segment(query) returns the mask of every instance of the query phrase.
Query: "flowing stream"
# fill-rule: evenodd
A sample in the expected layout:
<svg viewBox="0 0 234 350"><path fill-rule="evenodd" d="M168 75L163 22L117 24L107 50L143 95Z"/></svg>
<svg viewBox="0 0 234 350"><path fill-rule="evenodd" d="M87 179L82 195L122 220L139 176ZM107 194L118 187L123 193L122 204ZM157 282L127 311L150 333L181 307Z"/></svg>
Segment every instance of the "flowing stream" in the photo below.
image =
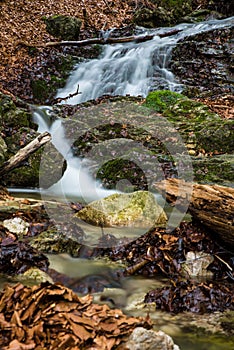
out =
<svg viewBox="0 0 234 350"><path fill-rule="evenodd" d="M116 95L130 95L135 96L140 95L145 97L150 90L168 89L174 91L180 92L183 86L177 81L169 68L171 52L179 40L187 36L193 35L197 33L230 25L233 21L233 17L222 20L211 20L194 24L180 24L172 28L148 30L142 29L142 35L151 34L155 34L154 39L140 43L127 43L111 45L105 45L103 52L99 58L83 62L77 66L71 74L67 82L66 86L58 91L57 97L66 97L75 92L79 83L79 94L67 100L63 103L76 104L93 99L105 94ZM160 38L157 34L178 29L179 33L168 37Z"/></svg>
<svg viewBox="0 0 234 350"><path fill-rule="evenodd" d="M99 97L104 94L121 95L146 96L150 90L167 89L180 92L183 86L177 81L169 69L171 50L181 38L201 32L230 25L233 21L233 17L222 20L212 20L196 24L181 24L173 28L168 28L146 31L142 29L142 35L155 33L154 39L143 43L129 43L113 45L105 45L103 52L98 59L86 61L78 65L71 74L65 87L57 92L57 97L66 97L76 91L78 83L80 94L61 103L76 104ZM112 191L103 189L90 175L86 168L86 161L73 156L69 140L65 136L63 123L60 119L52 123L50 117L51 107L43 106L35 109L34 117L39 126L39 132L50 131L54 145L67 161L67 169L62 179L57 183L47 190L41 190L42 196L55 194L69 198L73 196L78 200L82 197L86 202L109 195ZM225 339L217 342L204 336L200 336L200 344L196 335L189 334L189 337L178 332L178 320L166 314L151 310L150 315L160 327L173 336L177 334L178 342L183 350L212 349L218 350L231 349L231 345ZM80 277L80 270L86 275L91 273L96 266L89 261L87 268L87 263L78 259L73 259L66 255L50 257L52 267L73 277ZM127 297L133 293L145 294L155 283L155 287L160 286L161 280L133 279L127 281L128 286L123 286L123 294L118 290L118 294L125 307ZM177 35L161 38L157 34L168 31L175 29L181 30ZM148 309L138 310L135 304L135 315L148 314ZM185 322L184 326L190 322L189 317L181 315ZM130 314L134 314L133 309L126 309ZM77 183L77 174L79 170L79 180ZM105 261L102 266L98 267L102 271Z"/></svg>
<svg viewBox="0 0 234 350"><path fill-rule="evenodd" d="M58 91L57 97L66 97L75 92L79 83L79 94L62 102L62 103L75 104L81 103L88 100L94 99L104 94L119 95L146 96L150 90L165 89L169 89L173 91L182 91L182 85L175 78L173 74L169 69L170 59L172 48L176 46L177 42L184 37L213 29L229 26L233 21L233 17L222 20L211 20L194 24L180 24L172 28L168 28L148 30L139 27L139 31L142 35L151 34L155 34L154 39L140 43L126 43L120 44L104 45L104 50L98 59L94 59L82 62L75 68L68 79L66 86ZM62 120L56 120L53 124L50 120L50 114L51 108L44 106L35 110L34 117L36 122L38 123L40 132L49 131L52 136L52 141L59 152L63 155L67 162L67 168L61 180L50 188L47 193L51 192L54 195L75 197L86 202L106 196L114 192L103 189L92 177L87 169L87 161L73 156L71 149L71 142L66 139ZM173 30L179 30L179 33L168 37L160 38L158 34ZM79 178L77 175L79 170Z"/></svg>

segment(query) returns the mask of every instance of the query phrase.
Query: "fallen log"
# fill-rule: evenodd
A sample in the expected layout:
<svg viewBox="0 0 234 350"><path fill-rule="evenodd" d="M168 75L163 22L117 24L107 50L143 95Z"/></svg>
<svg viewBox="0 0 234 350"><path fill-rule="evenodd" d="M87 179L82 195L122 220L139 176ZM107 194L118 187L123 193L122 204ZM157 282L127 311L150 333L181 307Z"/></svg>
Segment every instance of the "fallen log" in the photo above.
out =
<svg viewBox="0 0 234 350"><path fill-rule="evenodd" d="M193 184L193 189L188 208L189 213L196 219L213 231L217 233L221 240L227 244L234 246L234 188L226 187L218 185L213 185ZM154 185L170 203L175 204L175 200L183 208L183 202L187 200L187 193L191 193L191 184L178 179L168 179ZM181 192L181 188L183 188L182 194Z"/></svg>
<svg viewBox="0 0 234 350"><path fill-rule="evenodd" d="M76 46L80 47L97 44L101 45L110 44L122 43L133 42L135 41L137 43L144 42L150 40L151 40L156 36L163 38L165 37L174 35L180 32L182 30L176 29L168 32L155 34L142 35L138 36L132 36L124 37L112 38L110 37L105 39L103 38L94 38L78 41L65 41L49 42L41 44L35 45L25 42L18 42L18 44L29 47L45 47L66 46Z"/></svg>
<svg viewBox="0 0 234 350"><path fill-rule="evenodd" d="M3 175L16 168L17 167L33 153L37 150L42 146L51 140L51 136L48 132L44 132L38 136L32 141L23 148L22 148L13 156L0 167L0 175Z"/></svg>

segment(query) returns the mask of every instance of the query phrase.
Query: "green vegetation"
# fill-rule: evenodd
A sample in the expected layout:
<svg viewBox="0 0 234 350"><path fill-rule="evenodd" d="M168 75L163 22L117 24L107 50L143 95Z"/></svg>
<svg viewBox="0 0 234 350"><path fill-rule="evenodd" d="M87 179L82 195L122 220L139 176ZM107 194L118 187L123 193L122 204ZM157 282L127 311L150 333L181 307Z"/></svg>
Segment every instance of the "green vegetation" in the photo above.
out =
<svg viewBox="0 0 234 350"><path fill-rule="evenodd" d="M160 90L156 91L150 92L146 98L146 101L144 105L149 108L151 108L158 112L162 113L163 112L180 99L187 99L187 97L181 94L167 90Z"/></svg>

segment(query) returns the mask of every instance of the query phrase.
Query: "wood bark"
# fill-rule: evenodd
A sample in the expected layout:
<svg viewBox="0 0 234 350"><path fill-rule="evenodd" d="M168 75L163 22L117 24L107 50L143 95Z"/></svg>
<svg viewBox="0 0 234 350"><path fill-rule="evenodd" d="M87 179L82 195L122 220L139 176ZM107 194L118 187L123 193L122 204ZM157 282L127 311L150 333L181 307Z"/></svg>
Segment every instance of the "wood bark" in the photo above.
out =
<svg viewBox="0 0 234 350"><path fill-rule="evenodd" d="M191 215L207 227L218 234L222 241L233 246L234 248L234 188L215 185L193 184L193 188L189 203L188 210ZM175 200L179 205L183 206L183 202L187 200L187 193L191 192L191 183L187 183L181 180L175 179L168 179L154 185L166 198L168 202L175 204ZM181 193L181 188L183 189Z"/></svg>
<svg viewBox="0 0 234 350"><path fill-rule="evenodd" d="M142 42L150 40L152 40L155 35L159 36L161 38L169 36L174 35L181 31L182 30L173 30L168 32L157 34L152 34L141 36L130 36L126 37L110 38L105 39L101 38L93 38L85 40L79 41L67 41L49 42L38 46L44 47L65 46L79 46L79 47L97 44L103 45L108 44L123 43L136 41L134 42ZM30 44L22 43L20 43L29 46L30 46Z"/></svg>
<svg viewBox="0 0 234 350"><path fill-rule="evenodd" d="M33 153L37 150L42 146L51 140L51 136L48 132L44 132L37 137L23 148L22 148L13 156L1 166L0 171L0 175L3 175L7 173L17 167Z"/></svg>

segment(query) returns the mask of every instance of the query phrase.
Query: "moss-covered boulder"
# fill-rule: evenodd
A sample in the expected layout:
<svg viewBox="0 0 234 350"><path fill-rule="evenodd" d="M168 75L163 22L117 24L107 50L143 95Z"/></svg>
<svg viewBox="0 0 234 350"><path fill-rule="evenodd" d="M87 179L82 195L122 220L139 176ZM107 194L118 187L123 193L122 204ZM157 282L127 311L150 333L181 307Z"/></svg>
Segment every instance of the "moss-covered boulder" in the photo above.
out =
<svg viewBox="0 0 234 350"><path fill-rule="evenodd" d="M137 25L150 28L157 27L171 26L181 22L184 16L185 16L192 11L192 0L187 1L179 0L158 0L152 2L156 4L153 8L152 3L150 8L144 7L136 11L133 18L133 22Z"/></svg>
<svg viewBox="0 0 234 350"><path fill-rule="evenodd" d="M13 101L10 96L6 95L5 95L0 92L0 131L2 131L6 136L9 135L17 130L21 127L36 127L34 123L33 122L32 115L29 111L24 108L20 108L16 106L16 105Z"/></svg>
<svg viewBox="0 0 234 350"><path fill-rule="evenodd" d="M2 133L2 137L0 137L0 166L4 160L6 161L33 140L40 134L37 131L38 126L33 122L33 115L29 109L20 107L17 106L10 96L0 93L0 132ZM5 186L22 187L39 187L40 177L43 177L43 187L46 188L58 181L61 177L66 167L66 163L63 157L51 143L50 147L46 149L46 154L44 157L43 170L41 170L41 158L42 154L45 150L45 146L39 149L28 157L26 161L22 162L18 167L2 177L1 181ZM56 167L64 163L62 174L58 174Z"/></svg>
<svg viewBox="0 0 234 350"><path fill-rule="evenodd" d="M234 149L234 120L222 120L217 114L210 112L208 107L201 103L188 98L180 94L165 90L152 92L147 96L145 105L162 113L169 121L173 123L183 138L188 149L191 150L191 155L198 155L199 153L208 154L215 154L232 153Z"/></svg>
<svg viewBox="0 0 234 350"><path fill-rule="evenodd" d="M78 17L73 17L61 15L54 15L52 16L44 19L48 33L63 40L77 40L79 36L80 30L82 23L81 19L77 18Z"/></svg>
<svg viewBox="0 0 234 350"><path fill-rule="evenodd" d="M146 99L145 104L148 107L159 112L173 124L182 137L191 157L194 171L195 182L217 183L229 185L234 181L233 169L234 165L234 120L228 119L223 119L216 114L210 111L206 105L188 98L184 95L165 90L150 92Z"/></svg>
<svg viewBox="0 0 234 350"><path fill-rule="evenodd" d="M152 193L145 191L139 191L128 194L114 194L100 200L91 203L77 213L77 217L91 224L99 226L124 226L145 227L157 225L165 225L167 221L167 217L162 207L157 202Z"/></svg>

